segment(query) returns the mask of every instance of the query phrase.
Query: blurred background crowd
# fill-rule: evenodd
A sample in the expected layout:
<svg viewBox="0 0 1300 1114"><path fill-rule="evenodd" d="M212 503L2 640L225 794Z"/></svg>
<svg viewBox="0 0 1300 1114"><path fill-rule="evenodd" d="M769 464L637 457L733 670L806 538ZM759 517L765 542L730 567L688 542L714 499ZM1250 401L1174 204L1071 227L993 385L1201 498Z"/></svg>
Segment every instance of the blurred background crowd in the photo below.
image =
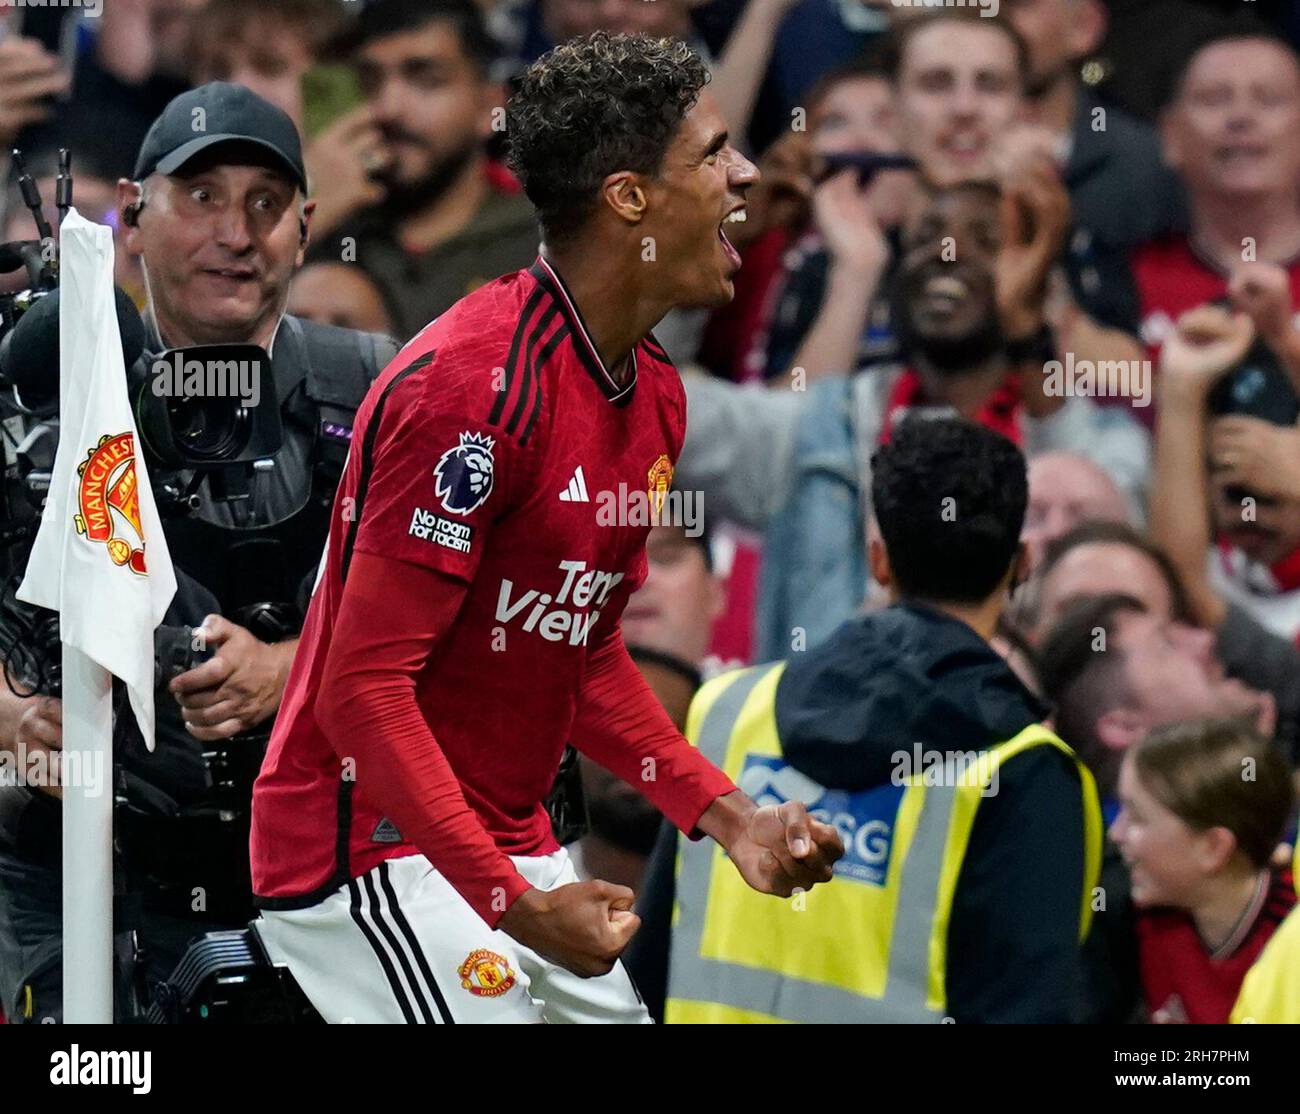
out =
<svg viewBox="0 0 1300 1114"><path fill-rule="evenodd" d="M503 163L503 106L515 75L552 45L601 28L683 38L703 55L733 141L762 169L744 222L727 228L744 261L733 303L720 311L675 311L655 332L687 382L690 426L675 485L703 493L707 530L657 525L649 542L650 576L623 618L628 645L679 724L699 681L727 665L789 658L877 602L866 566L871 454L906 412L958 413L1009 436L1029 458L1028 566L998 644L1097 778L1108 822L1115 818L1120 757L1153 730L1216 718L1248 723L1294 771L1300 736L1300 7L1278 0L1002 0L999 9L850 0L108 0L101 9L0 7L0 140L21 148L51 204L58 146L72 148L79 211L122 232L117 180L130 177L144 133L173 95L213 79L241 83L285 110L302 131L313 208L308 259L291 283L289 313L406 340L477 285L531 263L539 248L534 212ZM1289 793L1245 804L1224 785L1223 757L1187 764L1179 794L1147 799L1149 838L1116 829L1103 876L1111 899L1097 938L1088 1020L1225 1020L1243 976L1295 902L1288 848L1259 830L1295 833ZM578 849L589 874L639 887L660 820L629 788L591 767L584 771L592 829ZM0 240L31 237L30 216L11 185ZM145 284L135 256L119 250L116 280L143 306ZM1232 834L1214 855L1196 837L1209 829Z"/></svg>

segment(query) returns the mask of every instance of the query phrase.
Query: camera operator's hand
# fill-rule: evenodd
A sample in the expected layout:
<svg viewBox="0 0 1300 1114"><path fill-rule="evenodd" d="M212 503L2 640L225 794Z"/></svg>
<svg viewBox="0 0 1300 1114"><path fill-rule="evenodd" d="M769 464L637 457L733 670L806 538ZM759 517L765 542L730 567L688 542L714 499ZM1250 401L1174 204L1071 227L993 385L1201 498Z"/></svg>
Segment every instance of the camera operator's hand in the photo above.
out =
<svg viewBox="0 0 1300 1114"><path fill-rule="evenodd" d="M1283 426L1245 415L1232 415L1215 420L1210 427L1210 456L1215 468L1221 470L1225 483L1246 489L1258 496L1300 501L1300 428Z"/></svg>
<svg viewBox="0 0 1300 1114"><path fill-rule="evenodd" d="M62 797L59 773L62 744L62 704L58 698L48 696L32 697L18 721L14 742L15 751L21 749L26 755L25 767L29 772L28 785L57 799ZM36 785L30 778L33 756L43 753L49 776L48 784Z"/></svg>
<svg viewBox="0 0 1300 1114"><path fill-rule="evenodd" d="M171 680L169 688L181 706L187 730L195 737L204 741L223 739L248 730L274 715L281 700L297 641L269 644L262 642L246 629L220 616L209 615L201 627L208 646L216 651L211 659Z"/></svg>
<svg viewBox="0 0 1300 1114"><path fill-rule="evenodd" d="M47 98L63 93L68 88L69 76L61 67L59 58L45 49L37 40L19 37L7 37L0 41L0 142L9 145L26 126L45 120L52 114Z"/></svg>

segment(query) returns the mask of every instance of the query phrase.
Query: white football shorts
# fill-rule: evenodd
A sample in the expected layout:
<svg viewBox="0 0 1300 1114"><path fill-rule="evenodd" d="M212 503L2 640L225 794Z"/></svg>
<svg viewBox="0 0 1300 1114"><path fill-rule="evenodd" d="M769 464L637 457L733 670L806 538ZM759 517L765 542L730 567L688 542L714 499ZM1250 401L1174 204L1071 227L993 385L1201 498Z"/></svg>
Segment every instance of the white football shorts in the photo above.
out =
<svg viewBox="0 0 1300 1114"><path fill-rule="evenodd" d="M254 925L274 964L286 966L317 1011L330 1023L652 1023L621 961L605 976L584 979L545 959L499 930L492 930L424 856L418 854L384 862L313 907L289 911L265 911ZM580 880L564 849L545 856L511 858L522 875L537 889L548 890Z"/></svg>

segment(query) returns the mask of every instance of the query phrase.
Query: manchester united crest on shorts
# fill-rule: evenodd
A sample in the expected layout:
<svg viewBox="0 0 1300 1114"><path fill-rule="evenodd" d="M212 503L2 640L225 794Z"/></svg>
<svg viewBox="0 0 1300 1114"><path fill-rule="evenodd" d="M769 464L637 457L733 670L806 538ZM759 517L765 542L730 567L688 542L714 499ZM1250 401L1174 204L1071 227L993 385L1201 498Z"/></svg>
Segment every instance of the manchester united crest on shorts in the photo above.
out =
<svg viewBox="0 0 1300 1114"><path fill-rule="evenodd" d="M499 954L486 949L477 949L470 954L458 969L462 988L479 997L496 997L505 993L515 985L516 977L507 960Z"/></svg>

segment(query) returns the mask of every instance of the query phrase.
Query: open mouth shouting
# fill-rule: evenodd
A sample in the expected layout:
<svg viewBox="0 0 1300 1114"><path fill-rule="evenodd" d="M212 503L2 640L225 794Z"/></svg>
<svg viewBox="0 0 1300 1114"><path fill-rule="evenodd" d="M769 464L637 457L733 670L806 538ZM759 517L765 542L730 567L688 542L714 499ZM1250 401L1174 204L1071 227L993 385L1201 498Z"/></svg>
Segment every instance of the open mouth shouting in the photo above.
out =
<svg viewBox="0 0 1300 1114"><path fill-rule="evenodd" d="M717 234L726 256L732 267L733 271L739 269L741 265L741 257L726 235L725 229L726 225L744 223L747 219L746 205L742 203L727 214L719 224Z"/></svg>

